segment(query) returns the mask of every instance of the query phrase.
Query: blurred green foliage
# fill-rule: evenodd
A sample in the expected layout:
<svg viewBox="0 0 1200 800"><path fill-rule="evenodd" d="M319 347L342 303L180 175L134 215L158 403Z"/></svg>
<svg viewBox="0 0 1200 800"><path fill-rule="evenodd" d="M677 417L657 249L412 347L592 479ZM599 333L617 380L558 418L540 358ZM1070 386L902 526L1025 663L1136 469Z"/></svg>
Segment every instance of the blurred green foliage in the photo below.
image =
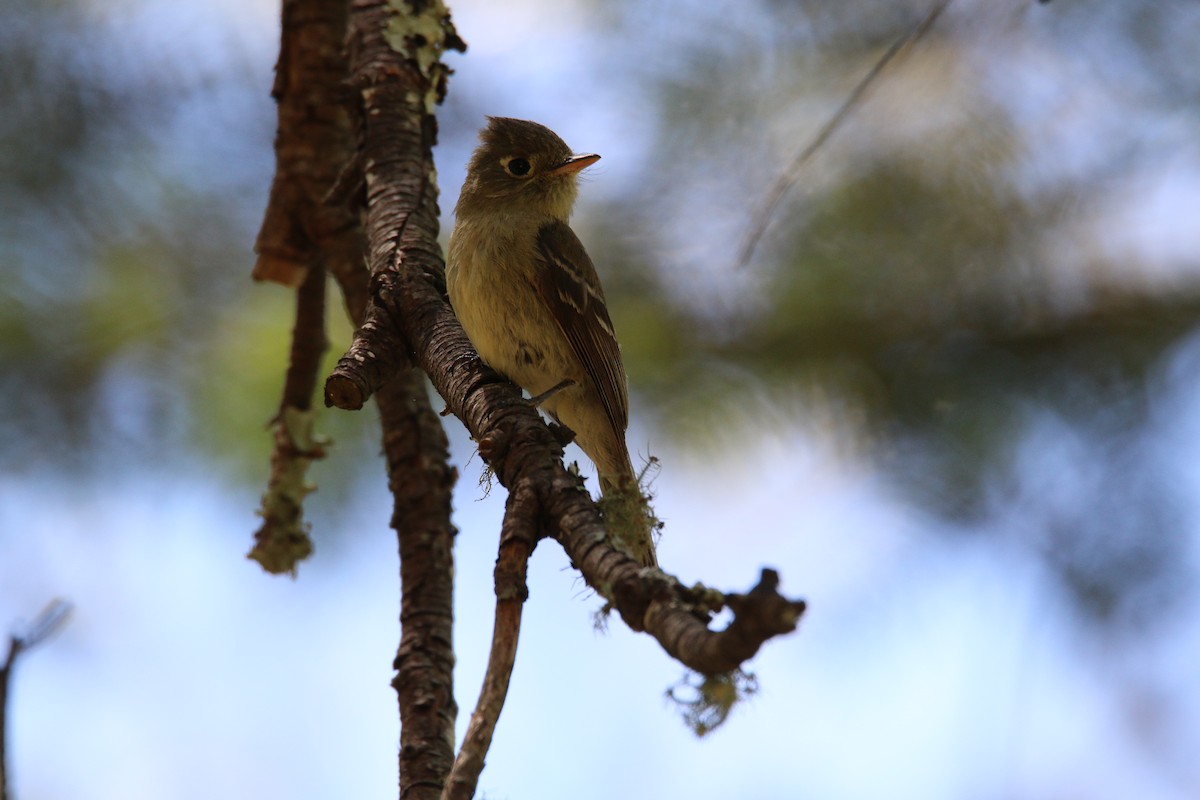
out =
<svg viewBox="0 0 1200 800"><path fill-rule="evenodd" d="M585 195L578 225L603 273L633 385L635 412L678 440L706 448L799 425L819 435L854 437L914 502L979 531L1018 530L1093 620L1143 619L1178 589L1188 533L1178 493L1145 443L1155 369L1197 330L1197 258L1163 263L1152 248L1120 249L1108 238L1133 221L1131 188L1161 179L1169 155L1190 163L1195 194L1200 73L1190 68L1200 15L1184 1L963 5L888 73L845 130L806 167L750 266L735 266L736 250L770 184L886 46L924 13L920 3L752 3L605 4L593 12L604 87L648 138L625 157L641 166L602 202ZM264 481L270 442L264 427L278 401L292 313L288 292L250 284L251 248L269 183L274 110L268 96L272 52L252 51L210 19L176 48L158 42L143 53L129 37L152 32L98 6L63 2L6 8L0 31L0 269L0 389L7 400L0 426L4 471L44 469L84 474L201 459L239 484ZM335 464L317 469L323 497L342 497L364 466L377 471L373 428L360 415L326 414L319 426L336 440ZM1080 441L1081 477L1056 500L1040 493L1030 452L1041 438ZM492 95L476 87L466 108L452 104L445 118L478 120L507 88L499 74ZM330 357L335 359L349 335L336 300ZM445 125L443 140L462 146L471 128Z"/></svg>
<svg viewBox="0 0 1200 800"><path fill-rule="evenodd" d="M928 39L886 74L852 122L804 170L753 264L737 267L738 246L770 184L840 100L818 84L848 87L921 11L915 4L880 35L876 3L770 5L778 26L730 19L719 37L618 23L614 34L687 55L660 74L652 94L663 113L646 167L666 189L646 189L595 214L606 249L596 260L620 269L615 315L640 399L656 411L656 423L692 442L728 442L731 428L769 437L802 419L817 420L835 440L848 430L913 501L959 524L949 530L1006 531L1040 554L1087 619L1139 628L1165 610L1189 582L1190 500L1151 445L1153 374L1194 338L1200 321L1200 256L1162 260L1154 251L1182 249L1162 240L1137 253L1114 242L1139 224L1129 187L1166 178L1164 148L1188 154L1193 198L1200 169L1191 145L1200 117L1187 101L1200 87L1200 75L1183 68L1189 31L1200 29L1198 9L1181 3L1099 3L1088 7L974 6L947 15ZM1061 439L1077 441L1077 463L1055 464L1035 456ZM1182 215L1157 226L1158 237L1187 236L1192 224ZM807 104L818 107L816 124L792 115Z"/></svg>

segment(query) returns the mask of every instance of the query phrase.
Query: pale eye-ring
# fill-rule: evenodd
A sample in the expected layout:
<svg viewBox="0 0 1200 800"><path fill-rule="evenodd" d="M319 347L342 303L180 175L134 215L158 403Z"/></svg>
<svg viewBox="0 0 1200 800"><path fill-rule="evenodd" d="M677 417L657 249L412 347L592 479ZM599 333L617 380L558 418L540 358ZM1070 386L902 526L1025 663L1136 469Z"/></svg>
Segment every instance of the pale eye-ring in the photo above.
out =
<svg viewBox="0 0 1200 800"><path fill-rule="evenodd" d="M509 174L515 177L525 177L530 173L531 169L530 161L520 156L508 158L503 162L503 166Z"/></svg>

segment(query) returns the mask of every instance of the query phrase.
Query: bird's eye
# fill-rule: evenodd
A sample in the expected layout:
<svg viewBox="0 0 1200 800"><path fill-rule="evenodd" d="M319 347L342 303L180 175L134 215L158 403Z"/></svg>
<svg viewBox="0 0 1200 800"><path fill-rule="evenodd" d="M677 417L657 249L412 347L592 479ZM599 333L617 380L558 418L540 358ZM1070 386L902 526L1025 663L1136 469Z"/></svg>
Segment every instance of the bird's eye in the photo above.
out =
<svg viewBox="0 0 1200 800"><path fill-rule="evenodd" d="M511 175L518 177L523 177L529 174L531 166L527 159L520 157L513 157L504 165L506 169Z"/></svg>

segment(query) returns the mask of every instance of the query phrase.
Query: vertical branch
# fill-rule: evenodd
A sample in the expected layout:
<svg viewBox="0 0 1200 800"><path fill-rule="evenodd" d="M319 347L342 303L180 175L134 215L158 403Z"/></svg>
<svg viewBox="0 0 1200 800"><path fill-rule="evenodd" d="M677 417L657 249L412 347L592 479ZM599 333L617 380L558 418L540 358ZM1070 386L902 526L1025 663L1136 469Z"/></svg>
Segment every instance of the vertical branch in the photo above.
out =
<svg viewBox="0 0 1200 800"><path fill-rule="evenodd" d="M384 447L394 505L392 524L398 535L401 581L401 637L394 663L393 687L396 691L401 719L399 766L401 798L437 798L453 758L453 738L457 709L453 689L453 566L452 549L455 530L450 523L451 491L457 474L449 465L448 441L440 419L429 404L423 374L410 368L388 383L376 396L384 432Z"/></svg>
<svg viewBox="0 0 1200 800"><path fill-rule="evenodd" d="M381 291L371 276L414 265L430 274L441 275L432 148L437 133L432 109L443 93L447 70L439 63L443 45L462 49L440 1L284 0L283 37L274 94L279 103L279 132L276 139L277 171L257 248L254 277L306 288L322 266L337 280L352 319L363 330L391 330L395 323L370 305L370 293ZM456 475L449 466L446 436L428 398L424 376L410 367L405 347L393 347L376 373L384 387L377 394L401 561L401 639L395 662L401 721L400 794L402 798L437 798L452 760L455 705L452 689L452 526L450 522L450 492ZM366 187L365 237L360 188ZM368 348L355 355L372 362L376 354Z"/></svg>
<svg viewBox="0 0 1200 800"><path fill-rule="evenodd" d="M255 245L257 258L252 275L255 280L266 280L295 288L303 282L310 267L322 262L335 274L338 266L329 263L331 256L342 258L357 235L358 217L347 205L329 205L321 202L336 181L344 165L352 161L355 144L345 102L346 61L343 50L347 19L346 0L283 0L280 50L272 94L277 103L276 168L264 217Z"/></svg>
<svg viewBox="0 0 1200 800"><path fill-rule="evenodd" d="M277 102L276 171L255 248L258 255L252 277L299 288L290 360L279 410L274 421L271 473L260 511L263 521L249 556L271 573L294 572L297 563L312 552L303 513L303 499L311 490L307 475L313 461L324 456L322 439L316 434L312 400L321 359L327 347L325 328L325 271L340 276L355 270L362 273L361 236L357 215L351 208L322 202L345 163L352 159L355 144L350 118L344 105L346 66L343 50L347 16L345 0L284 0L281 43L272 95Z"/></svg>
<svg viewBox="0 0 1200 800"><path fill-rule="evenodd" d="M66 623L71 611L71 604L57 599L47 605L24 633L10 635L9 648L3 664L0 664L0 800L9 800L9 772L7 764L8 743L7 739L8 717L8 702L13 671L19 658L25 653L36 647L55 633Z"/></svg>
<svg viewBox="0 0 1200 800"><path fill-rule="evenodd" d="M303 498L312 489L306 477L312 461L325 457L324 442L314 431L315 421L312 400L321 359L328 346L325 325L325 271L317 265L307 269L305 279L297 293L296 312L289 363L279 412L273 422L274 444L271 459L271 473L260 511L263 523L255 534L255 544L248 555L268 571L276 574L294 571L297 563L311 554L312 546L303 518Z"/></svg>
<svg viewBox="0 0 1200 800"><path fill-rule="evenodd" d="M8 747L7 740L7 703L11 673L14 663L20 652L20 642L15 636L10 638L9 650L4 663L0 668L0 800L9 800L8 784L7 751Z"/></svg>
<svg viewBox="0 0 1200 800"><path fill-rule="evenodd" d="M377 393L394 502L393 525L397 532L401 563L401 639L395 661L395 680L401 723L399 796L403 800L436 800L453 761L454 723L457 710L453 694L453 576L450 492L456 475L448 465L448 445L440 420L429 403L424 375L412 368L406 347L351 347L351 358L379 376L391 376ZM437 0L415 3L352 0L348 41L351 81L362 99L360 162L366 191L366 232L372 295L379 297L397 274L420 273L444 282L438 235L438 208L432 148L436 140L436 121L431 111L443 96L448 71L439 61L444 48L462 49L445 7ZM398 327L380 308L368 303L356 343L365 331L383 335Z"/></svg>

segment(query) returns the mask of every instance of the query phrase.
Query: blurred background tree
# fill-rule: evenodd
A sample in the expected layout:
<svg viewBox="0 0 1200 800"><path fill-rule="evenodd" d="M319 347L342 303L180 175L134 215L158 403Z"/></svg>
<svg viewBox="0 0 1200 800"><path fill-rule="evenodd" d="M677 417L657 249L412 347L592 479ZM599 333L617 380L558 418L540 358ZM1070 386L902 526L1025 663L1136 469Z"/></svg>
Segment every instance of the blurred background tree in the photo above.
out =
<svg viewBox="0 0 1200 800"><path fill-rule="evenodd" d="M536 118L604 159L584 187L575 225L601 269L631 378L635 434L694 463L789 474L789 459L749 465L734 456L764 442L819 441L833 459L866 466L898 504L931 521L923 529L938 548L983 538L1040 565L1082 637L1114 647L1150 647L1190 618L1197 570L1197 383L1200 378L1200 72L1194 68L1200 9L1192 0L956 1L920 45L891 67L845 127L803 171L750 265L737 267L738 250L770 185L884 49L926 12L925 3L852 0L639 3L525 1L498 8L467 1L451 8L472 50L459 61L441 124L442 208L449 210L484 113ZM0 28L0 364L2 473L14 486L32 477L78 488L142 470L200 469L235 494L254 492L266 475L266 423L283 373L290 299L276 288L248 285L251 248L270 180L273 109L268 98L277 9L271 4L58 1L4 6ZM372 431L349 414L326 414L321 424L339 443L332 460L317 469L316 537L320 548L360 482L383 480ZM329 358L350 335L342 322Z"/></svg>

